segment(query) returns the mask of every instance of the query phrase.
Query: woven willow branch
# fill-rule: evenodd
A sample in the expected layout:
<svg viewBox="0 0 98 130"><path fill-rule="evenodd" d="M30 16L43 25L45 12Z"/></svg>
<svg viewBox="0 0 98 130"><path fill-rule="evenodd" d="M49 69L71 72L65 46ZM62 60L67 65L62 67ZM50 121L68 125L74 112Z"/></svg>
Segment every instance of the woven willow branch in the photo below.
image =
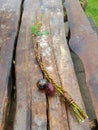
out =
<svg viewBox="0 0 98 130"><path fill-rule="evenodd" d="M40 29L42 25L42 23L37 23L33 26L32 27L32 37L34 46L34 50L36 58L40 67L42 72L43 72L44 76L48 81L48 82L52 83L52 84L60 95L62 96L66 104L66 101L72 109L75 116L78 122L80 123L84 121L84 119L88 118L87 114L78 106L70 95L67 91L62 88L64 87L62 87L56 83L55 82L49 74L47 70L46 70L44 65L41 59L41 58L40 54L38 50L38 46L36 41L36 37L38 36L42 37L40 36L49 34L47 30L43 33L39 31L41 30Z"/></svg>

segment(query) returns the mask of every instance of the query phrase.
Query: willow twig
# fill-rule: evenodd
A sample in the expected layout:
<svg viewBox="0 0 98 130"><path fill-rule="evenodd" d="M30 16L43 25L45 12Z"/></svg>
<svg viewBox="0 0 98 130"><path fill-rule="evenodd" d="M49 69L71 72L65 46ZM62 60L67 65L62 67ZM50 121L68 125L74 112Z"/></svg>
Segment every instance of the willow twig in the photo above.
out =
<svg viewBox="0 0 98 130"><path fill-rule="evenodd" d="M38 37L40 33L41 34L40 29L40 27L43 25L40 23L39 27L37 23L37 26L38 27L35 27L37 29L38 28L38 30L35 30L34 31L34 26L35 26L36 26L35 24L33 27L33 32L32 36L33 40L34 48L35 55L37 60L42 72L43 72L44 76L48 81L48 82L52 83L55 88L59 94L63 97L65 102L67 102L72 109L76 118L79 123L84 121L84 119L88 118L87 114L82 110L70 95L67 91L63 89L63 87L57 84L52 78L49 74L47 70L46 70L43 62L42 62L40 54L38 50L36 39L37 35ZM39 32L38 34L36 33ZM41 37L42 35L39 36Z"/></svg>

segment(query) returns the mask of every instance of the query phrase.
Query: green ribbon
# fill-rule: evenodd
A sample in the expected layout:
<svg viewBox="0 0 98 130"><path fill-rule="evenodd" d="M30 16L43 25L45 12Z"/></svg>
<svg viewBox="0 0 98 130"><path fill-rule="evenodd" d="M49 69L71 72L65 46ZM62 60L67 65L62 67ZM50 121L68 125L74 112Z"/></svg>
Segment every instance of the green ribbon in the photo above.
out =
<svg viewBox="0 0 98 130"><path fill-rule="evenodd" d="M35 28L36 27L32 26L32 34L36 33L35 32Z"/></svg>

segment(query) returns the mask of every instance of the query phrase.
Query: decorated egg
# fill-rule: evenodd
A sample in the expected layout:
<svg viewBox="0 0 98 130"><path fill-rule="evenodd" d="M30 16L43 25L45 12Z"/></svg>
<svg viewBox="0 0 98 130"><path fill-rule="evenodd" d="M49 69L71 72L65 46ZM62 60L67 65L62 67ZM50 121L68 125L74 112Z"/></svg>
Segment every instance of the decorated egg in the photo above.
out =
<svg viewBox="0 0 98 130"><path fill-rule="evenodd" d="M49 96L53 96L55 92L55 89L51 83L47 83L45 86L45 90L46 94L51 95Z"/></svg>
<svg viewBox="0 0 98 130"><path fill-rule="evenodd" d="M39 89L45 89L47 82L47 80L45 79L40 79L39 81L38 79L37 86Z"/></svg>

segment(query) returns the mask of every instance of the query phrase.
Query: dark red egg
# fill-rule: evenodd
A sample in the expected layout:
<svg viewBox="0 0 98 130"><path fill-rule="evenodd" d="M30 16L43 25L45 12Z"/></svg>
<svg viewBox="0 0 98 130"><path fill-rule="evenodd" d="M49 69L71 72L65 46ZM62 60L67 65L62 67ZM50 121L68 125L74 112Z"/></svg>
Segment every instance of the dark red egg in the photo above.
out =
<svg viewBox="0 0 98 130"><path fill-rule="evenodd" d="M53 96L55 92L55 89L51 83L47 83L45 89L46 94L51 95L49 96Z"/></svg>

